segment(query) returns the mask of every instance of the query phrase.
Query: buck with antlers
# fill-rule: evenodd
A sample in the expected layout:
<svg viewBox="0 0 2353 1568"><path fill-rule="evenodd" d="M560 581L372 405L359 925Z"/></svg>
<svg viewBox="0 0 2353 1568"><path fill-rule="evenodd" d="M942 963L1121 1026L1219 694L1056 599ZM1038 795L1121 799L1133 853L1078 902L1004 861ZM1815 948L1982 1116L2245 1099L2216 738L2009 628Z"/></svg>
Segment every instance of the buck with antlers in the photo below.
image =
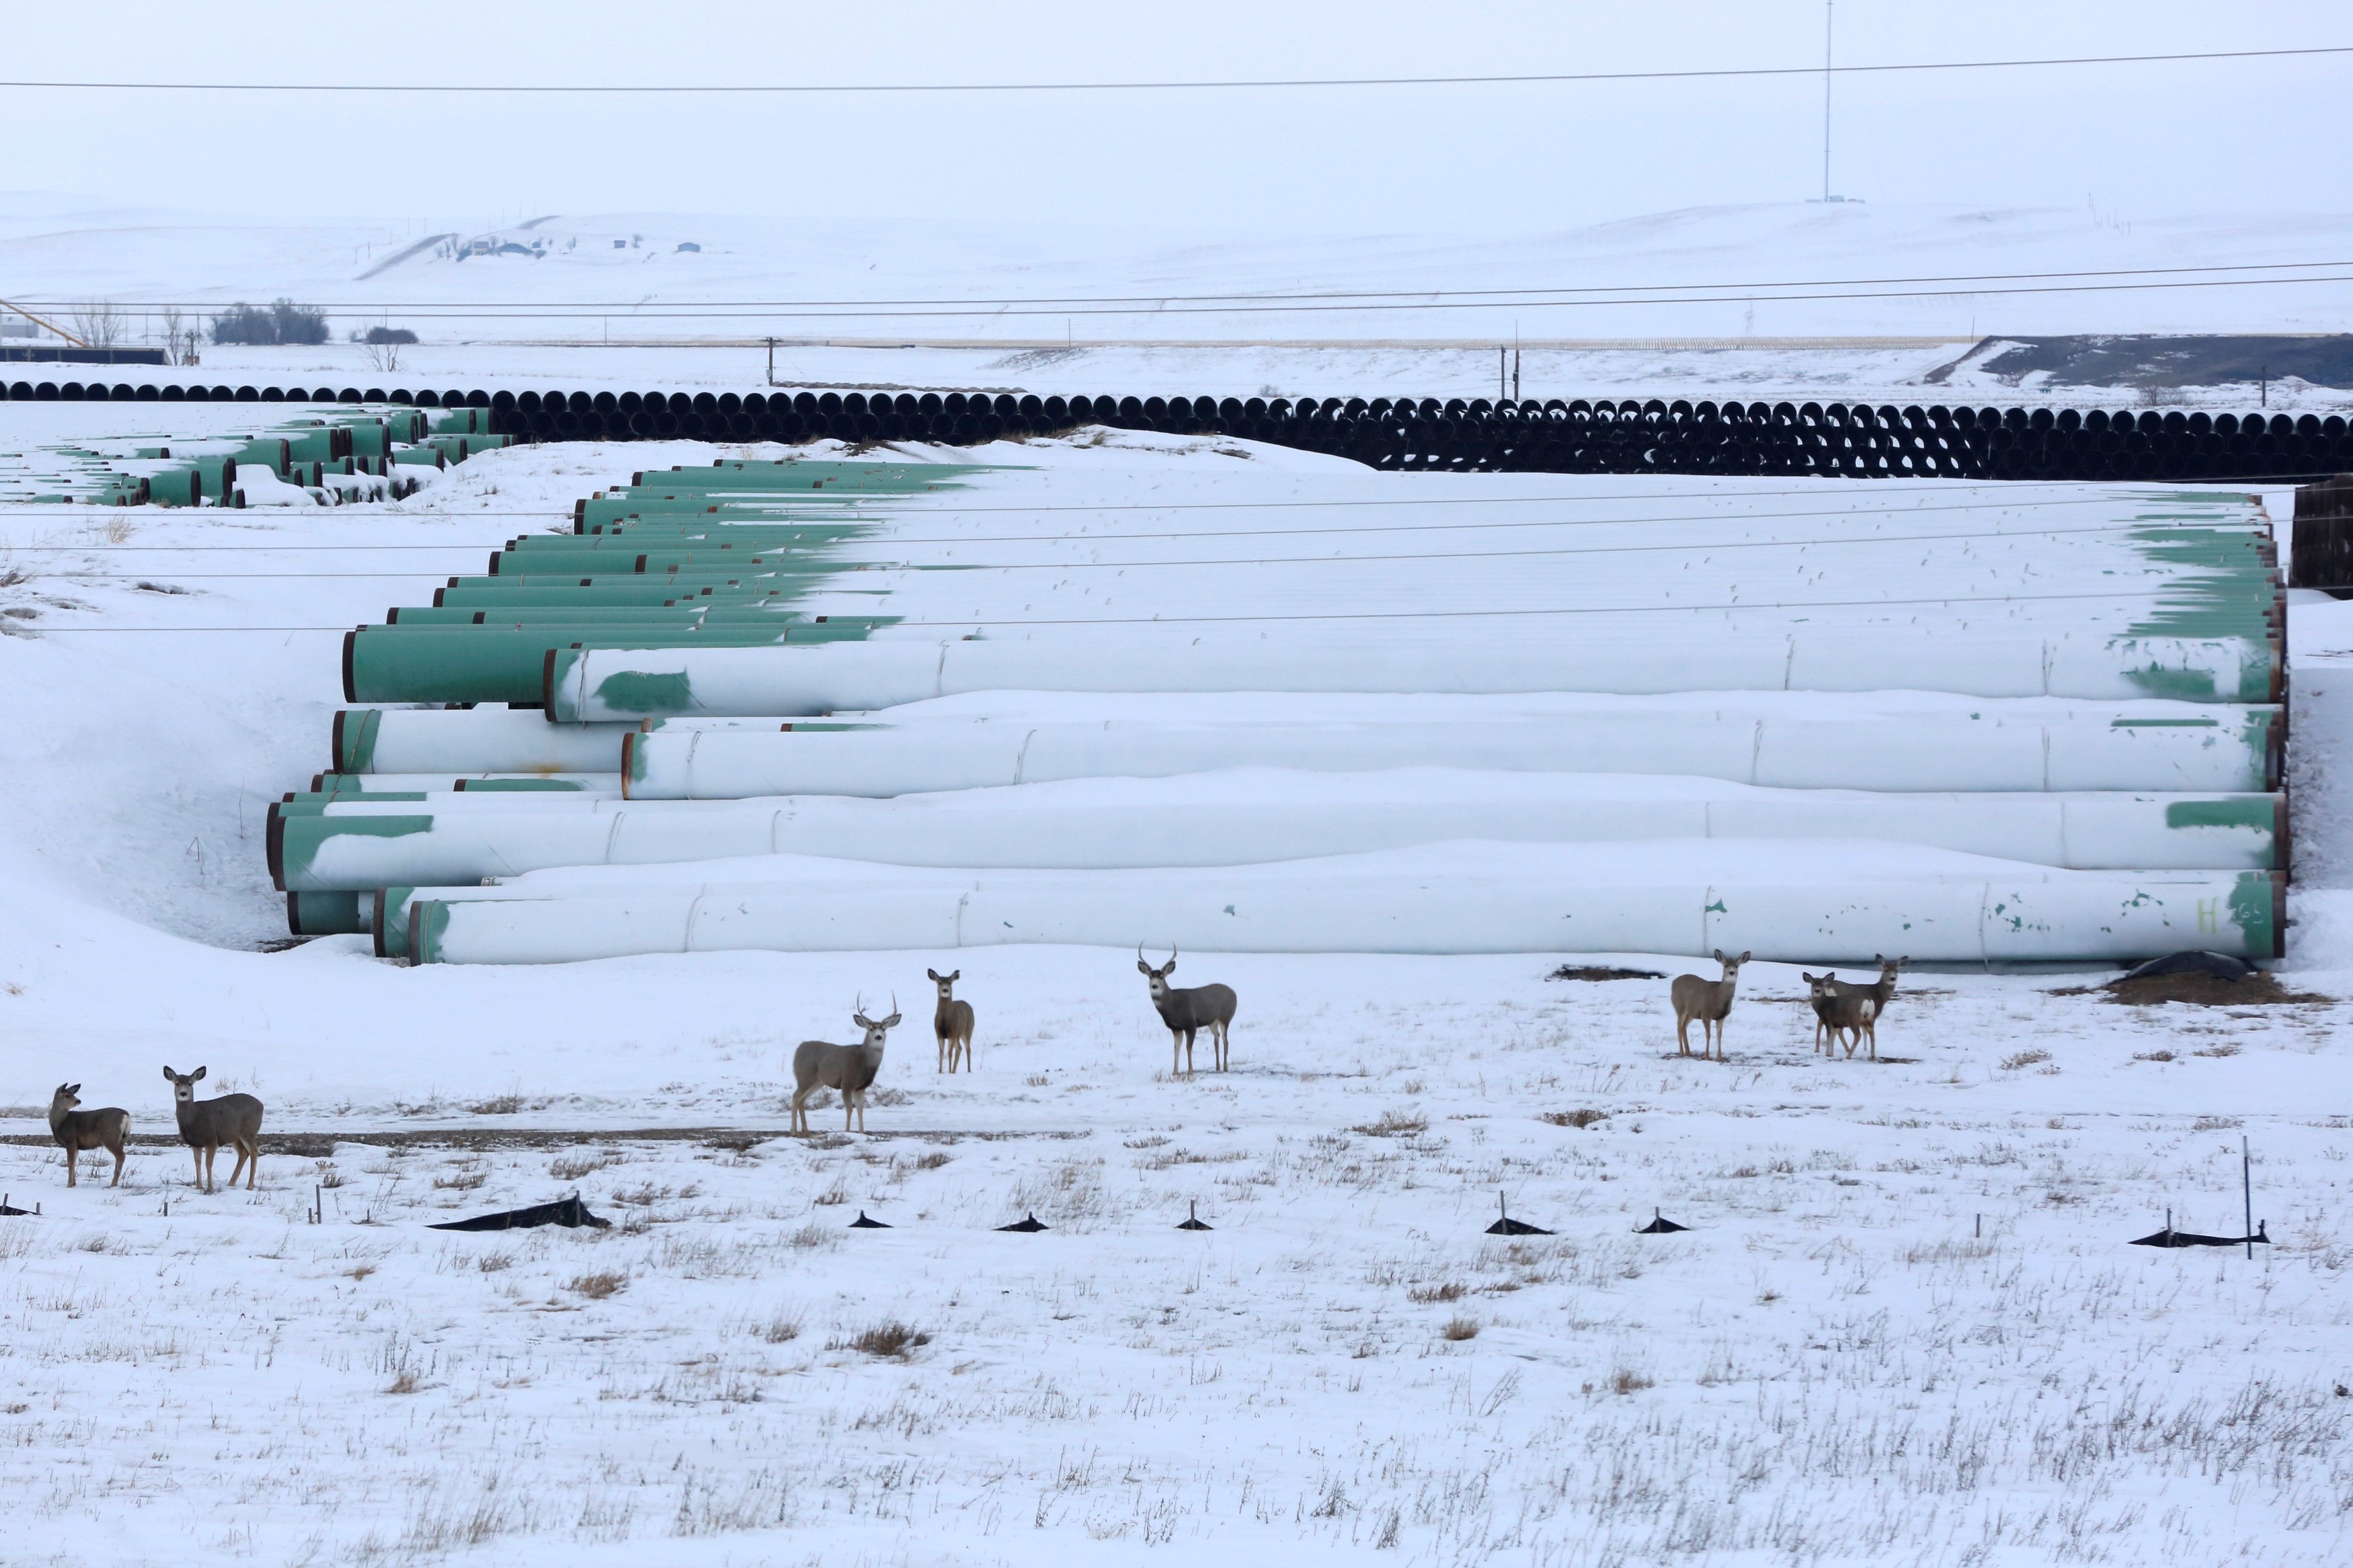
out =
<svg viewBox="0 0 2353 1568"><path fill-rule="evenodd" d="M801 1133L810 1132L806 1100L820 1088L835 1089L842 1095L845 1112L845 1132L850 1130L854 1117L856 1130L863 1133L866 1092L875 1080L883 1059L886 1033L902 1020L893 996L892 1015L879 1022L864 1016L861 1001L852 1021L865 1032L862 1043L851 1047L814 1040L800 1043L792 1061L797 1085L790 1101L792 1131Z"/></svg>
<svg viewBox="0 0 2353 1568"><path fill-rule="evenodd" d="M1177 953L1173 944L1169 961L1158 967L1145 963L1140 943L1136 967L1146 976L1153 1003L1172 1035L1172 1077L1181 1058L1184 1074L1191 1076L1193 1046L1197 1033L1206 1026L1212 1035L1214 1071L1226 1072L1229 1065L1229 1029L1238 1005L1237 994L1219 983L1194 988L1172 988L1166 979L1176 964Z"/></svg>

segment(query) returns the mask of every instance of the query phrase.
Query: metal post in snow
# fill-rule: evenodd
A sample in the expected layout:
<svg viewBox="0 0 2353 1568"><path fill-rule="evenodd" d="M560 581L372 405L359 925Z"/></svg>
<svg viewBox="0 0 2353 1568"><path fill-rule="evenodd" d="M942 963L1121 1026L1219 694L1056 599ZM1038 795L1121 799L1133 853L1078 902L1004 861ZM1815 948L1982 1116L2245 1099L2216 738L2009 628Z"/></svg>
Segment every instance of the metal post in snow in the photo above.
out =
<svg viewBox="0 0 2353 1568"><path fill-rule="evenodd" d="M2242 1133L2242 1171L2243 1235L2247 1258L2251 1262L2253 1258L2252 1245L2253 1234L2251 1190L2251 1156L2247 1137Z"/></svg>

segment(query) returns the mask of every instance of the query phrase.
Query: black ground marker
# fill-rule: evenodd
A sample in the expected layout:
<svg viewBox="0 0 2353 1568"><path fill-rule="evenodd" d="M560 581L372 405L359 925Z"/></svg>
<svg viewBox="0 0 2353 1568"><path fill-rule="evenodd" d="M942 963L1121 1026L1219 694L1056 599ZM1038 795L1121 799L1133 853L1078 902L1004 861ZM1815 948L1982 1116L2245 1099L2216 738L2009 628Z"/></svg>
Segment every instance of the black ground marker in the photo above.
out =
<svg viewBox="0 0 2353 1568"><path fill-rule="evenodd" d="M1509 1217L1503 1195L1499 1193L1499 1219L1484 1230L1484 1234L1510 1236L1533 1235L1552 1235L1551 1231Z"/></svg>
<svg viewBox="0 0 2353 1568"><path fill-rule="evenodd" d="M871 1219L861 1208L857 1218L847 1228L893 1228L889 1224Z"/></svg>
<svg viewBox="0 0 2353 1568"><path fill-rule="evenodd" d="M1032 1212L1022 1221L995 1228L1001 1232L1022 1233L1036 1233L1047 1231L1050 1227L1036 1219Z"/></svg>
<svg viewBox="0 0 2353 1568"><path fill-rule="evenodd" d="M2129 1244L2162 1248L2182 1248L2197 1247L2246 1246L2251 1252L2254 1243L2271 1244L2267 1234L2267 1220L2252 1233L2235 1237L2222 1237L2178 1231L2173 1227L2171 1211L2168 1209L2165 1229L2134 1240Z"/></svg>
<svg viewBox="0 0 2353 1568"><path fill-rule="evenodd" d="M1634 1234L1648 1235L1666 1234L1688 1231L1689 1227L1663 1218L1658 1209L1654 1208L1654 1216L1651 1222L1639 1228Z"/></svg>
<svg viewBox="0 0 2353 1568"><path fill-rule="evenodd" d="M0 1216L23 1216L38 1215L40 1206L37 1204L35 1210L28 1211L12 1205L9 1201L10 1194L0 1194Z"/></svg>
<svg viewBox="0 0 2353 1568"><path fill-rule="evenodd" d="M609 1228L611 1222L592 1215L576 1194L561 1201L433 1225L430 1228L456 1231L499 1231L555 1225L569 1227Z"/></svg>
<svg viewBox="0 0 2353 1568"><path fill-rule="evenodd" d="M1188 1202L1188 1219L1177 1225L1176 1228L1192 1231L1208 1231L1214 1227L1198 1219L1197 1204Z"/></svg>

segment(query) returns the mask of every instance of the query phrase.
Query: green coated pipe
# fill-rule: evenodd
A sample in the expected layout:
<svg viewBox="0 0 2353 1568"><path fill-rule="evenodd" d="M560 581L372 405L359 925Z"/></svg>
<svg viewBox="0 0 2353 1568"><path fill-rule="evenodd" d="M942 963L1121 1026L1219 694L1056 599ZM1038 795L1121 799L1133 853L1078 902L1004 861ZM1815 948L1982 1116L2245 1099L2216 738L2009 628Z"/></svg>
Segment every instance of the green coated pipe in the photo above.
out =
<svg viewBox="0 0 2353 1568"><path fill-rule="evenodd" d="M801 590L797 585L728 589L719 585L677 587L659 578L608 578L566 584L542 582L528 585L508 579L475 579L435 591L435 605L448 607L612 605L658 606L723 600L746 604L796 597Z"/></svg>
<svg viewBox="0 0 2353 1568"><path fill-rule="evenodd" d="M367 932L374 901L374 894L352 892L294 892L286 894L289 931L296 936L315 936Z"/></svg>
<svg viewBox="0 0 2353 1568"><path fill-rule="evenodd" d="M532 707L543 702L544 666L549 654L565 647L610 648L778 646L786 639L780 630L722 627L706 630L565 627L523 630L488 626L404 626L394 625L359 627L345 636L343 658L344 697L351 702L500 702ZM808 640L839 640L836 636Z"/></svg>

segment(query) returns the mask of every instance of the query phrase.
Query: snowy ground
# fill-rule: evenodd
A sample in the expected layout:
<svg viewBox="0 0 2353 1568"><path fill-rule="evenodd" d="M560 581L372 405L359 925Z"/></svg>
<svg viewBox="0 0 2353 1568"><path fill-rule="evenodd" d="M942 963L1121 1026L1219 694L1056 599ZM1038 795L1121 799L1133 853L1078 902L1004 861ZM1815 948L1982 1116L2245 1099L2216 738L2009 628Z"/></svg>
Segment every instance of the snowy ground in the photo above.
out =
<svg viewBox="0 0 2353 1568"><path fill-rule="evenodd" d="M791 386L991 389L1051 395L1494 396L1500 345L1521 344L1521 392L1540 399L1622 395L2007 405L2029 398L2088 407L2147 402L2129 389L2040 388L1962 366L1938 383L1926 380L1987 335L2086 332L2332 332L2353 320L2337 258L2352 237L2342 216L2304 213L2121 220L2095 209L1975 208L1922 204L1787 204L1694 208L1568 229L1491 237L1400 233L1342 240L1283 235L1209 246L1148 230L669 214L552 215L489 233L421 220L404 226L122 207L91 198L0 193L0 268L16 301L68 322L95 301L114 301L125 343L160 343L169 303L195 325L232 303L289 297L329 311L334 342L318 348L206 348L195 370L110 374L111 378L290 384L753 389L767 373L764 338L777 336L776 378ZM345 337L370 325L408 326L425 340L387 371ZM2237 410L2266 398L2254 384L2162 391L2166 405ZM2274 382L2267 407L2322 414L2353 405L2348 392ZM2314 281L2253 283L2326 262ZM10 373L60 381L84 372Z"/></svg>
<svg viewBox="0 0 2353 1568"><path fill-rule="evenodd" d="M178 1148L136 1146L122 1188L62 1186L54 1148L0 1144L0 1192L41 1217L0 1220L0 1473L26 1563L1025 1563L1089 1560L1593 1563L2329 1563L2347 1554L2353 1444L2344 1004L2131 1008L2079 990L2103 975L1931 973L1907 977L1873 1062L1816 1058L1796 970L1751 965L1722 1066L1676 1058L1663 980L1548 981L1562 958L1187 957L1179 979L1231 983L1242 997L1231 1075L1171 1078L1132 952L1036 948L966 952L958 989L978 1010L978 1071L950 1082L922 1069L932 954L703 955L515 971L385 966L352 938L255 952L279 917L260 862L262 805L319 768L338 689L328 630L169 634L81 628L205 625L335 628L375 617L596 486L714 450L684 444L497 452L438 476L411 502L307 513L0 518L13 636L1 640L0 1032L11 1132L28 1137L60 1079L167 1133L162 1063L267 1099L270 1130L316 1141L266 1159L258 1193L195 1194ZM903 1014L863 1136L781 1139L786 1055L895 995ZM2353 995L2346 820L2319 789L2297 809L2306 877L2283 982L2303 997ZM459 1236L420 1222L577 1191L614 1229ZM2126 1247L2162 1223L2235 1234L2241 1135L2274 1245L2256 1256ZM2353 630L2318 600L2290 611L2316 691ZM1487 1238L1497 1196L1555 1237ZM927 1338L893 1356L854 1342L893 1322ZM1656 1207L1691 1231L1634 1237ZM1032 1211L1047 1234L995 1232Z"/></svg>

